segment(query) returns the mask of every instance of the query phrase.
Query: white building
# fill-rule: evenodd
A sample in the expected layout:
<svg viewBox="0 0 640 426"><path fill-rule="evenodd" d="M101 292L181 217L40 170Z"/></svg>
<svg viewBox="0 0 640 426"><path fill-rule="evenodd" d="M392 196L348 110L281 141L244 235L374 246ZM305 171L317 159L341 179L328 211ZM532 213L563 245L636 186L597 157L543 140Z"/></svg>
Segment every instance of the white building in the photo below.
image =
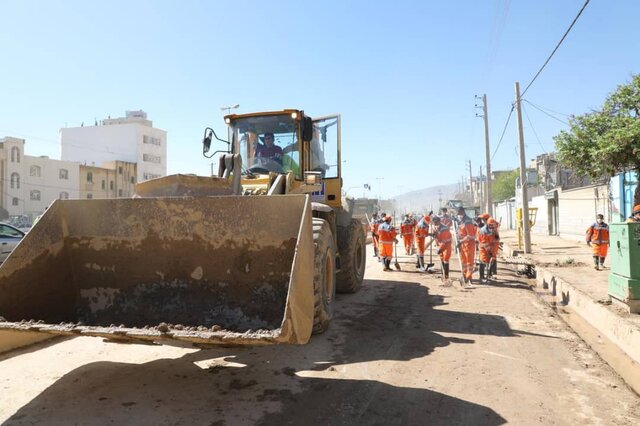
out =
<svg viewBox="0 0 640 426"><path fill-rule="evenodd" d="M137 164L137 174L136 181L140 182L157 177L165 176L167 171L167 160L166 131L154 128L145 111L127 111L125 117L103 120L95 125L70 128L64 128L60 130L61 151L61 160L79 162L87 165L100 166L106 163L118 160Z"/></svg>
<svg viewBox="0 0 640 426"><path fill-rule="evenodd" d="M79 164L74 162L57 160L46 157L29 156L24 154L25 139L6 137L0 140L0 177L2 181L0 185L0 207L6 210L10 216L28 216L32 218L42 213L47 206L56 199L71 199L79 197Z"/></svg>

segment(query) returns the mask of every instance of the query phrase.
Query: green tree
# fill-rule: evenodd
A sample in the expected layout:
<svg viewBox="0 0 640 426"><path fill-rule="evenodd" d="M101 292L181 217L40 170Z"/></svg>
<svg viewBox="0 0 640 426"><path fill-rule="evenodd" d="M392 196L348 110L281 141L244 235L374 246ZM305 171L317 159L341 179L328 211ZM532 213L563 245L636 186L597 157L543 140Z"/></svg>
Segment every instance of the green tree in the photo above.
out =
<svg viewBox="0 0 640 426"><path fill-rule="evenodd" d="M498 174L494 182L492 182L492 196L494 201L502 201L511 198L515 196L515 181L519 176L519 169L515 169L506 173Z"/></svg>
<svg viewBox="0 0 640 426"><path fill-rule="evenodd" d="M620 172L632 168L640 179L640 74L633 76L629 83L618 86L616 90L608 95L605 101L600 109L578 116L573 116L569 118L570 130L561 132L554 138L560 161L580 174L589 176L595 179L614 175ZM634 204L640 204L640 185L637 185L634 197Z"/></svg>

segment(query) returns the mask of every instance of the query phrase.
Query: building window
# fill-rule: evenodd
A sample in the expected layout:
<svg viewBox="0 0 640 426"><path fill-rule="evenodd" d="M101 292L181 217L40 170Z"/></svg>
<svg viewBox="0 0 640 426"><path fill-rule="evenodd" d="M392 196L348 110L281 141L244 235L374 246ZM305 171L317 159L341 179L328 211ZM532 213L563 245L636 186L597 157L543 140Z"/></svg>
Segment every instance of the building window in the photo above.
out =
<svg viewBox="0 0 640 426"><path fill-rule="evenodd" d="M32 165L30 168L30 176L35 177L40 177L41 175L41 167L37 165Z"/></svg>
<svg viewBox="0 0 640 426"><path fill-rule="evenodd" d="M11 162L21 163L20 162L20 149L17 147L12 147L11 150Z"/></svg>
<svg viewBox="0 0 640 426"><path fill-rule="evenodd" d="M17 197L13 197L12 200L12 205L14 206L18 206L19 204L19 199Z"/></svg>
<svg viewBox="0 0 640 426"><path fill-rule="evenodd" d="M118 196L121 197L123 196L123 191L124 190L120 189L118 191Z"/></svg>
<svg viewBox="0 0 640 426"><path fill-rule="evenodd" d="M161 139L148 136L143 136L143 143L146 144L151 144L159 146L161 146Z"/></svg>
<svg viewBox="0 0 640 426"><path fill-rule="evenodd" d="M41 194L39 190L31 190L30 193L30 199L33 201L40 201L41 197Z"/></svg>
<svg viewBox="0 0 640 426"><path fill-rule="evenodd" d="M158 174L149 173L145 172L143 175L143 179L146 180L154 179L157 178L162 177Z"/></svg>
<svg viewBox="0 0 640 426"><path fill-rule="evenodd" d="M157 164L161 164L161 157L159 156L154 155L150 154L143 154L143 161Z"/></svg>
<svg viewBox="0 0 640 426"><path fill-rule="evenodd" d="M105 180L102 180L101 185L101 187L103 190L106 189L106 184Z"/></svg>
<svg viewBox="0 0 640 426"><path fill-rule="evenodd" d="M135 177L133 176L130 177L130 182L131 184L135 184Z"/></svg>
<svg viewBox="0 0 640 426"><path fill-rule="evenodd" d="M87 199L91 199L93 198L93 194L92 193L88 193L87 195Z"/></svg>
<svg viewBox="0 0 640 426"><path fill-rule="evenodd" d="M60 193L59 198L63 200L65 200L69 198L69 196L68 192L63 192L65 191L61 192Z"/></svg>
<svg viewBox="0 0 640 426"><path fill-rule="evenodd" d="M114 181L110 181L110 190L114 190Z"/></svg>
<svg viewBox="0 0 640 426"><path fill-rule="evenodd" d="M87 182L92 183L93 183L93 176L92 172L87 172Z"/></svg>
<svg viewBox="0 0 640 426"><path fill-rule="evenodd" d="M69 178L69 173L67 169L59 169L59 179L64 180L68 180Z"/></svg>
<svg viewBox="0 0 640 426"><path fill-rule="evenodd" d="M14 172L14 173L11 174L10 183L10 188L20 189L20 178L19 174Z"/></svg>
<svg viewBox="0 0 640 426"><path fill-rule="evenodd" d="M118 174L122 175L123 174L123 170L122 166L119 166L118 169Z"/></svg>

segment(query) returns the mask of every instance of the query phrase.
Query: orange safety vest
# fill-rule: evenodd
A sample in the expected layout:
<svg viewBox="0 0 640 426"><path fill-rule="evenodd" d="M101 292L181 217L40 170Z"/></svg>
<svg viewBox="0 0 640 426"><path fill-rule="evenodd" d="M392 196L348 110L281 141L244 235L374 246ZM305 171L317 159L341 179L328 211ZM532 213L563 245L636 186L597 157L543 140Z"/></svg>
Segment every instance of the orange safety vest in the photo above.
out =
<svg viewBox="0 0 640 426"><path fill-rule="evenodd" d="M412 221L403 221L401 225L401 234L404 236L410 236L413 234L415 227L415 223Z"/></svg>
<svg viewBox="0 0 640 426"><path fill-rule="evenodd" d="M599 244L609 244L609 226L605 223L599 224L596 222L590 226L587 230L586 235L586 241L589 242Z"/></svg>
<svg viewBox="0 0 640 426"><path fill-rule="evenodd" d="M458 228L458 233L460 242L464 243L468 243L475 240L477 231L476 232L477 228L470 219L463 219ZM466 239L466 241L462 241Z"/></svg>
<svg viewBox="0 0 640 426"><path fill-rule="evenodd" d="M434 233L434 236L438 243L440 248L444 248L451 245L452 239L452 235L449 229L445 224L441 223Z"/></svg>
<svg viewBox="0 0 640 426"><path fill-rule="evenodd" d="M478 230L478 237L479 247L486 250L490 250L494 248L497 243L499 238L496 232L491 230L486 226Z"/></svg>
<svg viewBox="0 0 640 426"><path fill-rule="evenodd" d="M395 242L395 238L397 234L395 229L392 225L387 223L382 223L378 228L379 240L380 244L392 244Z"/></svg>

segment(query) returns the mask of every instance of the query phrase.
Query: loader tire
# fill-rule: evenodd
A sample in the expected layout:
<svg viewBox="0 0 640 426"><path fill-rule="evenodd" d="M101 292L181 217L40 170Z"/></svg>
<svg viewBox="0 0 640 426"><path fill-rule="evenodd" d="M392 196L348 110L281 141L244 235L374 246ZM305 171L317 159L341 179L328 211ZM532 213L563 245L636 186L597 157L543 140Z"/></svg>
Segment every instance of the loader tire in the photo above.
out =
<svg viewBox="0 0 640 426"><path fill-rule="evenodd" d="M315 248L314 257L314 307L313 334L320 334L327 330L333 315L333 307L335 299L336 285L336 250L333 235L329 223L322 219L313 218L313 236Z"/></svg>
<svg viewBox="0 0 640 426"><path fill-rule="evenodd" d="M353 218L347 227L338 226L337 231L338 248L340 255L340 270L337 274L337 291L341 293L355 293L359 291L362 285L366 263L366 241L361 222Z"/></svg>

